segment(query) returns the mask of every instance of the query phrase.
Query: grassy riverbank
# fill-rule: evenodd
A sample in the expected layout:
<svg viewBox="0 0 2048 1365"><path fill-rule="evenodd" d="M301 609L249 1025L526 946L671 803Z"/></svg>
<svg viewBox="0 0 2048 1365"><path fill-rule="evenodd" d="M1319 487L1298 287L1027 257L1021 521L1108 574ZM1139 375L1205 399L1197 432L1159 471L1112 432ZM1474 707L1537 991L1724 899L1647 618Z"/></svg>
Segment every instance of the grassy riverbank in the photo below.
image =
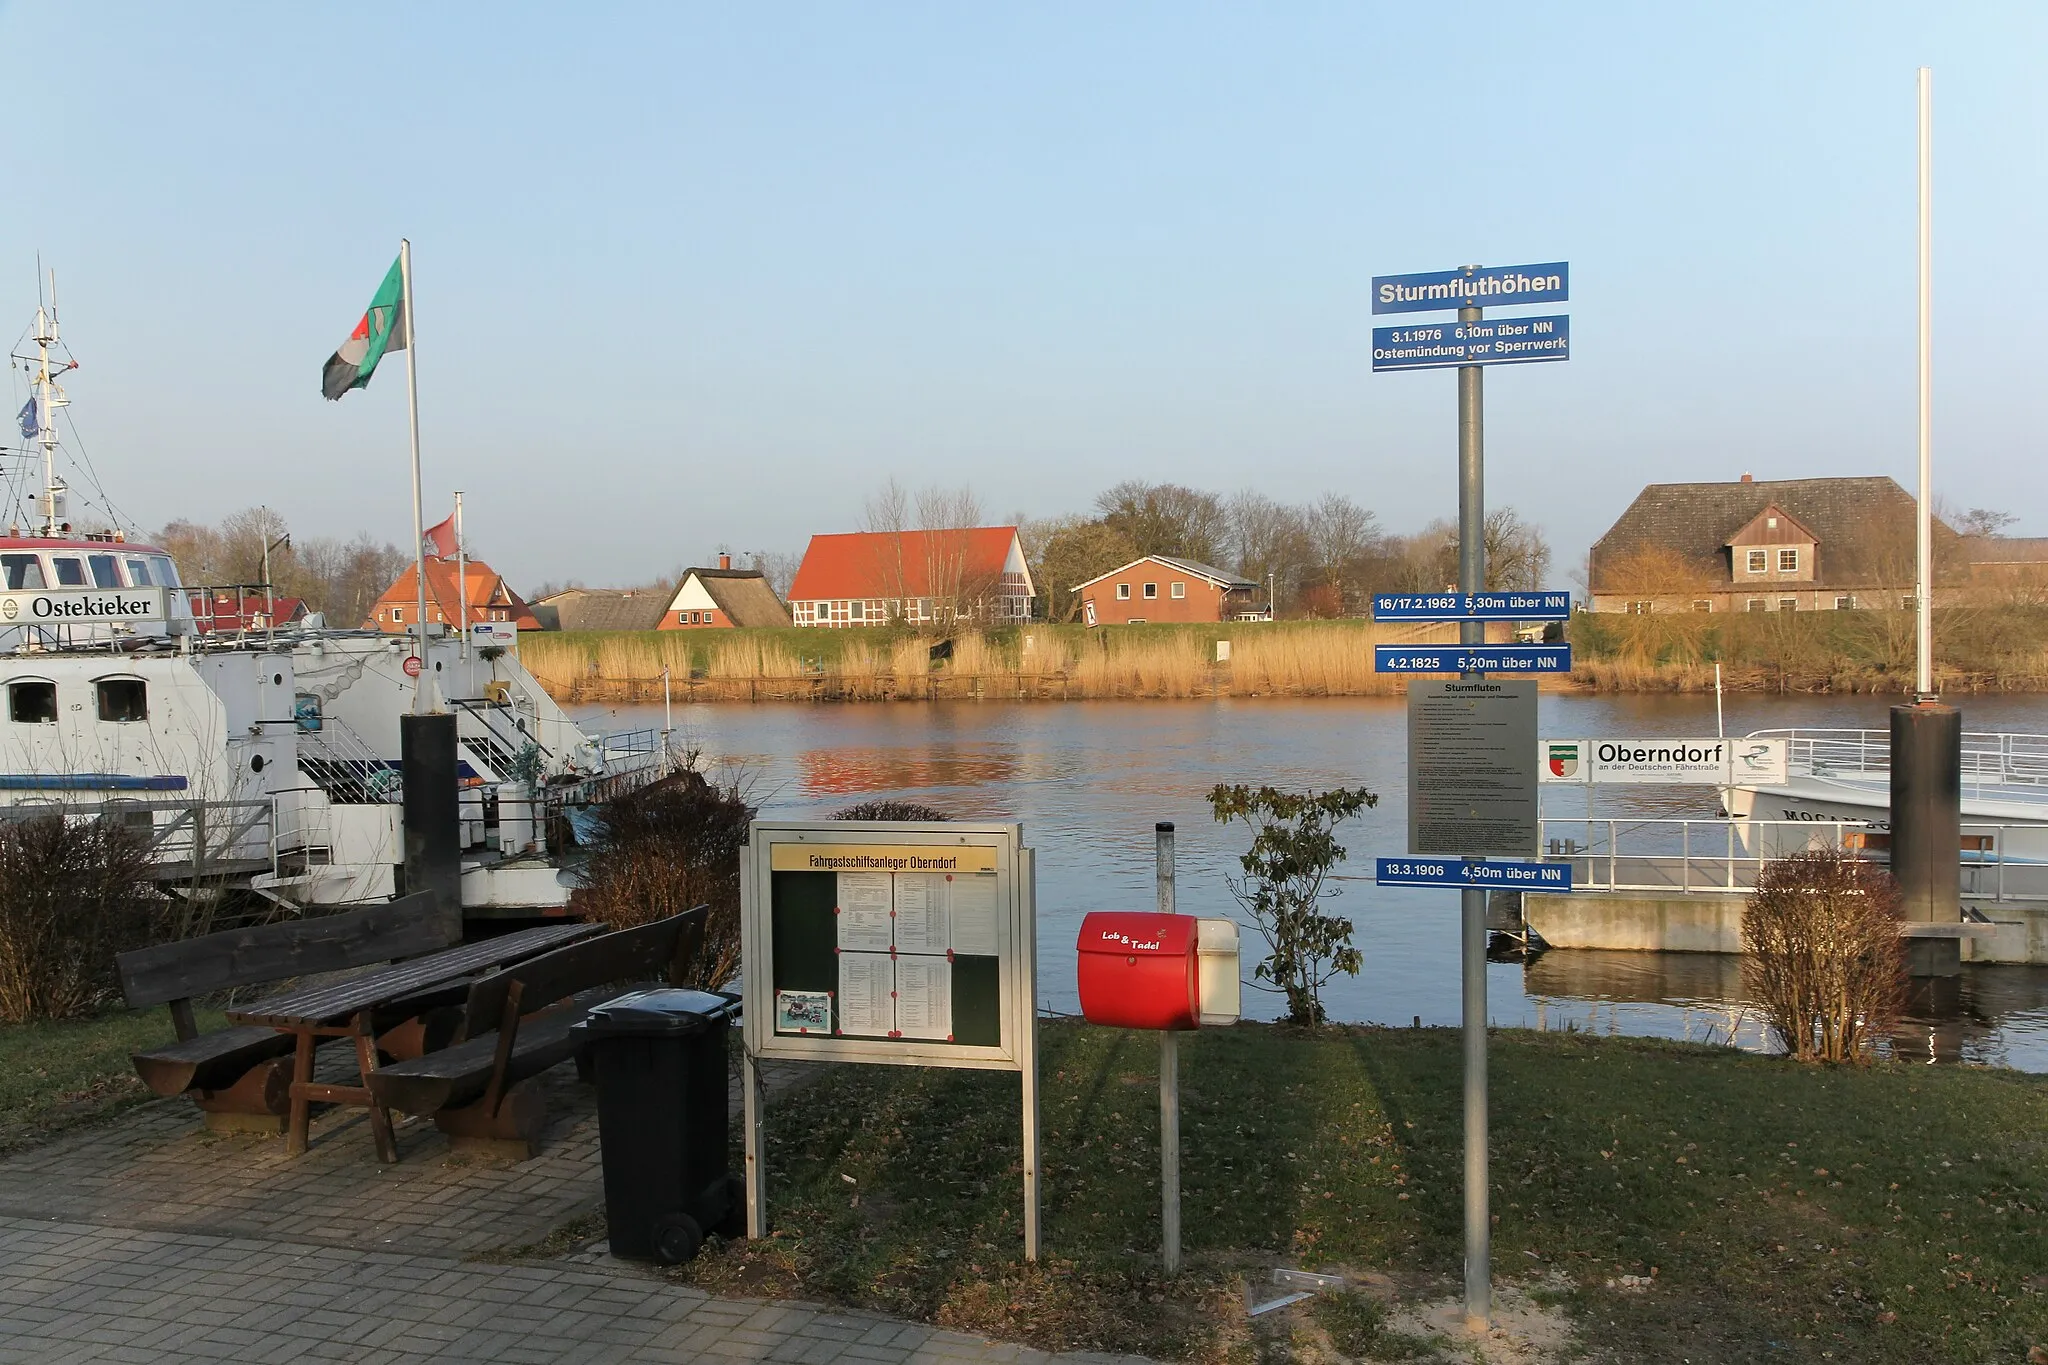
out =
<svg viewBox="0 0 2048 1365"><path fill-rule="evenodd" d="M660 701L665 667L681 700L923 700L949 698L1079 699L1400 695L1403 679L1373 672L1373 646L1384 643L1450 643L1455 629L1339 621L1088 627L1039 623L938 641L893 629L539 633L521 639L521 659L558 701ZM1570 678L1545 679L1546 686L1615 692L1711 690L1717 662L1727 686L1736 690L1897 693L1911 688L1914 628L1910 612L1855 611L1716 615L1579 615L1569 625L1576 669ZM1936 614L1937 680L1947 692L2048 690L2048 608L1948 608ZM1229 642L1228 659L1218 660L1218 642Z"/></svg>
<svg viewBox="0 0 2048 1365"><path fill-rule="evenodd" d="M170 1041L174 1032L166 1009L119 1010L80 1020L0 1025L0 1153L39 1143L73 1126L100 1120L153 1097L135 1074L129 1055L133 1050ZM217 1011L200 1010L199 1025L202 1030L220 1027L224 1021Z"/></svg>
<svg viewBox="0 0 2048 1365"><path fill-rule="evenodd" d="M834 1301L1032 1342L1210 1360L1306 1358L1333 1345L1355 1359L1466 1359L1429 1333L1427 1305L1456 1295L1461 1239L1459 1040L1453 1030L1333 1030L1316 1038L1257 1024L1188 1036L1181 1049L1185 1274L1169 1280L1158 1272L1156 1039L1073 1024L1044 1028L1044 1263L1021 1262L1017 1079L1003 1074L843 1066L770 1105L770 1239L724 1246L679 1273L711 1288ZM1862 1071L1814 1069L1719 1049L1637 1040L1502 1031L1492 1045L1494 1266L1524 1322L1570 1328L1579 1349L1602 1361L2018 1362L2048 1337L2048 1079L1981 1069L1884 1066ZM1244 1315L1245 1276L1267 1300L1275 1264L1347 1273L1358 1289L1251 1322Z"/></svg>

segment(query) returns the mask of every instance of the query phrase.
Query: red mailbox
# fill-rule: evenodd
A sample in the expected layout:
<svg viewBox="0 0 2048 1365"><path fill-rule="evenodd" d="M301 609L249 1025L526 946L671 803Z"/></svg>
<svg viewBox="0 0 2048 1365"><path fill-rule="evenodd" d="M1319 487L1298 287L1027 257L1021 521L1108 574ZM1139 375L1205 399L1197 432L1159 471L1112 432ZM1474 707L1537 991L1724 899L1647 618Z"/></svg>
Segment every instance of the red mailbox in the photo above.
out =
<svg viewBox="0 0 2048 1365"><path fill-rule="evenodd" d="M1167 1030L1197 1028L1200 1005L1197 964L1199 920L1192 916L1146 912L1096 912L1085 915L1077 943L1079 997L1085 1019L1110 1026Z"/></svg>

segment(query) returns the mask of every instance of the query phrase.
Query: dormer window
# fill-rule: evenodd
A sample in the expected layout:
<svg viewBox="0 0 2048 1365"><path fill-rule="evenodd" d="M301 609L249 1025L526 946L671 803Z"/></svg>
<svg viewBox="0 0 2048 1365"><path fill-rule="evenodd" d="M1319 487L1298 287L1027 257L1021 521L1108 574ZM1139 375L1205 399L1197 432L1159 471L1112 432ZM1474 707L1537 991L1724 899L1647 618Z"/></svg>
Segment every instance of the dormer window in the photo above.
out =
<svg viewBox="0 0 2048 1365"><path fill-rule="evenodd" d="M1799 571L1799 550L1795 548L1779 549L1777 557L1777 566L1780 573L1795 573Z"/></svg>
<svg viewBox="0 0 2048 1365"><path fill-rule="evenodd" d="M1759 574L1767 572L1768 552L1761 549L1752 549L1747 552L1747 569L1749 573Z"/></svg>

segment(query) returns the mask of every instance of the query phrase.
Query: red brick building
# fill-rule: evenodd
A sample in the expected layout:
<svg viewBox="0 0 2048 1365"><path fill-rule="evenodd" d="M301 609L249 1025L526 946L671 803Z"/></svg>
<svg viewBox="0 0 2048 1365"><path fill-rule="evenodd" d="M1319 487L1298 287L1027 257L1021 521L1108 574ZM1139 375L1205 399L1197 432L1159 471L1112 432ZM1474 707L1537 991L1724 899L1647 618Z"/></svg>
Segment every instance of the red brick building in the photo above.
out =
<svg viewBox="0 0 2048 1365"><path fill-rule="evenodd" d="M1081 598L1082 620L1090 626L1115 624L1217 622L1261 611L1258 584L1220 569L1194 561L1156 555L1145 557L1077 586L1072 590Z"/></svg>
<svg viewBox="0 0 2048 1365"><path fill-rule="evenodd" d="M523 599L488 565L472 558L466 562L466 583L458 583L456 559L429 558L425 561L427 588L427 618L430 623L444 623L455 630L463 603L467 604L466 618L472 624L485 621L514 623L521 631L539 630L542 626ZM413 627L418 595L415 567L410 564L374 605L366 627L390 633L404 633Z"/></svg>

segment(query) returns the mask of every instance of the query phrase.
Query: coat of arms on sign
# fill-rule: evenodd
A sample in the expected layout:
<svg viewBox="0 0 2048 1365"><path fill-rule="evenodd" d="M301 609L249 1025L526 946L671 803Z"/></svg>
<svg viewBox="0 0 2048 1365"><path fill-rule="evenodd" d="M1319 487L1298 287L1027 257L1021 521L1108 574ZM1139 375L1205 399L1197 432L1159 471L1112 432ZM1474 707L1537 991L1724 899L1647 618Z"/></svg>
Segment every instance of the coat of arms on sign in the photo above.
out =
<svg viewBox="0 0 2048 1365"><path fill-rule="evenodd" d="M1548 763L1550 771L1555 777L1566 778L1573 776L1577 772L1579 764L1577 743L1550 743L1548 747Z"/></svg>

